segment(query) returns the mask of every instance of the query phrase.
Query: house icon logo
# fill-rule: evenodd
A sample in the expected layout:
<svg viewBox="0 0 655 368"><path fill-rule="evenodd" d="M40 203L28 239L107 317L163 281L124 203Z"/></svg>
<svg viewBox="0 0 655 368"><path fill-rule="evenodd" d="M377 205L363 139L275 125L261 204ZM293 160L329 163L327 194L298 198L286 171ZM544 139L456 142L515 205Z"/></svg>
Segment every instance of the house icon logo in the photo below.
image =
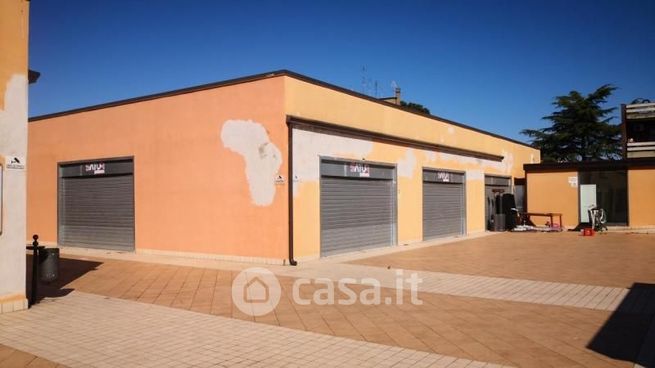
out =
<svg viewBox="0 0 655 368"><path fill-rule="evenodd" d="M264 303L268 301L270 297L269 289L267 285L260 277L256 276L244 285L244 301L247 303Z"/></svg>
<svg viewBox="0 0 655 368"><path fill-rule="evenodd" d="M278 280L273 273L263 268L256 267L243 270L235 277L232 283L232 300L235 306L242 312L251 316L261 316L269 313L274 310L279 302L281 294L281 288Z"/></svg>

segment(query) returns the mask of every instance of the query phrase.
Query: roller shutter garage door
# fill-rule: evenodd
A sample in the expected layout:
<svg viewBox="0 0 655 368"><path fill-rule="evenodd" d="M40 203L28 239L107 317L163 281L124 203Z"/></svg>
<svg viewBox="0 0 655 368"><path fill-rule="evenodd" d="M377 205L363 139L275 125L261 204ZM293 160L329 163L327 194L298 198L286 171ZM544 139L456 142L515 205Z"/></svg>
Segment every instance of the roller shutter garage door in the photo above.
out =
<svg viewBox="0 0 655 368"><path fill-rule="evenodd" d="M465 203L464 174L444 171L423 170L423 236L424 240L447 236L460 235L465 233L465 224L466 220Z"/></svg>
<svg viewBox="0 0 655 368"><path fill-rule="evenodd" d="M349 162L325 160L321 162L320 201L321 225L321 256L375 247L390 246L396 244L396 198L395 167L359 162Z"/></svg>
<svg viewBox="0 0 655 368"><path fill-rule="evenodd" d="M113 161L93 162L60 166L59 203L59 244L66 246L74 246L120 250L134 250L134 195L133 164L131 160Z"/></svg>

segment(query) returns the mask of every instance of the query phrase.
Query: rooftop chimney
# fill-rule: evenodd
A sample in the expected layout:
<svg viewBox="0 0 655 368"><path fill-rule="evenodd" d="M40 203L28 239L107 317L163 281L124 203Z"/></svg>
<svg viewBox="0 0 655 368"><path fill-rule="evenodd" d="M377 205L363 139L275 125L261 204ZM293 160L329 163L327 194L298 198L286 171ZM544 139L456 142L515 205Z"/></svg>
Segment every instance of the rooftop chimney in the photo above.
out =
<svg viewBox="0 0 655 368"><path fill-rule="evenodd" d="M400 105L401 105L401 91L400 87L396 87L395 90L395 104Z"/></svg>

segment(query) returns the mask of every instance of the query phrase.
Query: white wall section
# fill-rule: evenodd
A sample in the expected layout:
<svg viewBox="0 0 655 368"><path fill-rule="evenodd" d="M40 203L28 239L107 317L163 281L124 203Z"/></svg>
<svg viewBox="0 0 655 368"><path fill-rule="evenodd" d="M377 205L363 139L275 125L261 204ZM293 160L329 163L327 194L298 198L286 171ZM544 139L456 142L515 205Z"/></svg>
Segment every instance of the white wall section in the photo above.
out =
<svg viewBox="0 0 655 368"><path fill-rule="evenodd" d="M405 156L398 161L398 176L410 178L413 176L414 169L417 163L416 157L414 154L414 150L408 147L405 152Z"/></svg>
<svg viewBox="0 0 655 368"><path fill-rule="evenodd" d="M323 156L361 160L370 154L373 149L373 143L370 141L314 132L298 129L293 129L293 143L294 195L296 195L298 185L303 182L317 182L320 177L320 157Z"/></svg>
<svg viewBox="0 0 655 368"><path fill-rule="evenodd" d="M512 153L503 150L501 154L504 158L501 162L465 156L460 156L448 153L438 153L438 158L443 161L453 161L462 164L468 164L475 165L482 168L488 168L496 170L506 175L511 175L512 170L514 163L514 158Z"/></svg>
<svg viewBox="0 0 655 368"><path fill-rule="evenodd" d="M3 233L0 237L0 296L18 294L23 294L25 290L25 247L26 225L26 170L9 170L5 167L3 178ZM0 110L0 161L12 156L27 157L27 79L25 75L15 74L9 80L4 88L4 108Z"/></svg>
<svg viewBox="0 0 655 368"><path fill-rule="evenodd" d="M3 155L8 155L25 156L27 140L26 128L27 114L27 79L24 75L16 74L10 78L5 87L4 106L4 110L0 105L0 150ZM17 123L22 121L23 124Z"/></svg>
<svg viewBox="0 0 655 368"><path fill-rule="evenodd" d="M277 146L271 142L267 132L262 124L249 120L226 120L222 126L220 136L224 146L242 156L245 161L245 174L248 182L251 198L254 204L260 206L267 206L273 203L276 191L275 180L282 162L282 155Z"/></svg>

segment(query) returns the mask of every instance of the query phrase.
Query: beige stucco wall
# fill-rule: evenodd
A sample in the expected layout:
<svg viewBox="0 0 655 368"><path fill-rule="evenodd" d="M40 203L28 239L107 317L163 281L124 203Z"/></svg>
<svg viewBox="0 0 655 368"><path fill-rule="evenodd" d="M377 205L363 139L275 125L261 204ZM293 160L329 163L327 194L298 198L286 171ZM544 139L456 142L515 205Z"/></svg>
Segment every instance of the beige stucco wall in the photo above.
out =
<svg viewBox="0 0 655 368"><path fill-rule="evenodd" d="M316 120L395 136L496 155L504 157L502 163L487 166L490 172L521 178L524 177L523 163L540 163L540 152L536 149L469 129L404 111L395 107L382 105L376 102L352 96L343 92L319 86L290 77L285 77L285 110L287 114L301 118ZM464 164L479 164L476 158L448 155L443 154L444 159Z"/></svg>
<svg viewBox="0 0 655 368"><path fill-rule="evenodd" d="M629 212L629 225L632 227L655 227L655 169L629 169L628 174Z"/></svg>
<svg viewBox="0 0 655 368"><path fill-rule="evenodd" d="M539 162L539 151L529 147L428 118L295 79L286 77L286 113L291 116L377 132L395 136L483 152L504 157L501 162L428 150L393 144L298 129L294 129L293 141L294 161L294 249L298 258L314 258L320 255L320 210L319 165L321 156L387 163L397 166L398 208L397 212L398 244L416 243L423 239L422 218L422 168L430 168L461 171L466 172L466 191L467 233L484 232L485 201L484 174L509 176L524 178L523 164Z"/></svg>
<svg viewBox="0 0 655 368"><path fill-rule="evenodd" d="M46 243L57 243L57 168L59 163L127 156L135 157L135 218L137 251L208 254L283 260L288 257L288 184L293 181L294 233L295 257L312 258L320 255L319 156L325 156L390 163L398 167L398 240L400 244L422 241L422 167L466 172L467 232L484 231L484 174L524 177L523 164L539 161L539 152L529 147L377 103L287 76L279 76L188 93L37 120L29 124L31 168L28 179L28 235L38 232ZM287 178L287 116L310 119L501 156L503 161L496 161L316 132L293 130L294 178ZM283 175L283 182L274 182L277 175Z"/></svg>
<svg viewBox="0 0 655 368"><path fill-rule="evenodd" d="M575 177L577 179L578 174L575 170L570 172L528 173L527 176L527 208L528 212L546 213L550 212L557 213L562 213L562 220L565 227L574 227L578 225L579 218L578 209L578 189L577 185L573 185L569 182L569 178ZM541 225L550 220L545 217L536 217L532 219L536 224Z"/></svg>
<svg viewBox="0 0 655 368"><path fill-rule="evenodd" d="M26 308L25 289L25 205L26 196L25 185L26 170L7 170L7 158L16 156L22 160L26 157L27 145L27 70L28 20L29 2L22 0L2 0L0 4L0 49L2 53L0 60L0 164L4 168L2 178L2 234L0 234L0 313Z"/></svg>
<svg viewBox="0 0 655 368"><path fill-rule="evenodd" d="M320 157L328 157L368 161L395 165L397 172L397 218L398 244L408 244L422 241L423 236L422 221L422 172L424 168L462 171L466 172L466 207L467 217L466 226L468 234L484 231L484 173L499 173L491 168L497 163L481 159L476 163L461 163L437 152L334 135L298 129L294 129L293 141L294 157L294 248L298 258L316 258L320 253Z"/></svg>
<svg viewBox="0 0 655 368"><path fill-rule="evenodd" d="M28 234L38 233L45 243L57 243L57 171L59 163L117 157L134 157L135 215L135 240L137 252L207 255L213 255L281 262L288 257L287 183L276 184L275 179L278 173L286 177L287 132L283 107L283 82L279 77L250 82L34 121L29 124L30 168L28 180Z"/></svg>

